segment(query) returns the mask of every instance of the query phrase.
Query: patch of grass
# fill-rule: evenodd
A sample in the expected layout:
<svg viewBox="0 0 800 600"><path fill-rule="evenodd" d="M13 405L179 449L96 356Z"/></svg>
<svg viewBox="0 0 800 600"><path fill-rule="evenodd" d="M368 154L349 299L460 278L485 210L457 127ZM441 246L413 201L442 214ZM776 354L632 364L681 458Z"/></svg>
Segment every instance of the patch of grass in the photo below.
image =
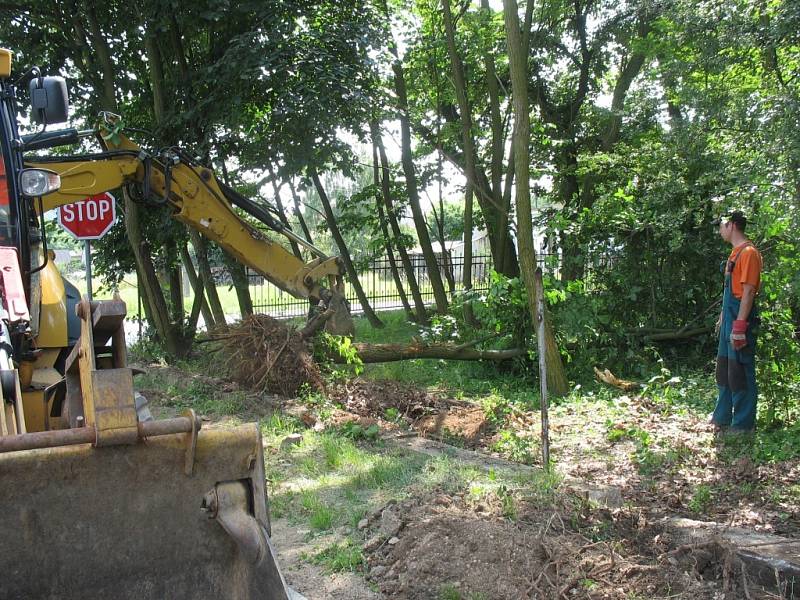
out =
<svg viewBox="0 0 800 600"><path fill-rule="evenodd" d="M523 486L524 492L538 504L546 504L555 502L563 481L563 476L554 469L549 470L536 470L530 476L518 477L519 483Z"/></svg>
<svg viewBox="0 0 800 600"><path fill-rule="evenodd" d="M789 498L794 500L800 502L800 484L796 484L794 485L790 485L786 490L786 494Z"/></svg>
<svg viewBox="0 0 800 600"><path fill-rule="evenodd" d="M757 431L753 434L731 434L722 438L721 458L727 461L734 461L744 456L751 458L755 464L783 462L800 457L800 422L786 428L772 431Z"/></svg>
<svg viewBox="0 0 800 600"><path fill-rule="evenodd" d="M426 460L415 455L399 454L391 454L387 455L376 455L371 458L368 468L360 472L353 478L352 483L357 489L384 489L397 490L409 484L419 476L419 469Z"/></svg>
<svg viewBox="0 0 800 600"><path fill-rule="evenodd" d="M516 500L513 493L504 485L501 485L496 492L498 498L501 504L501 514L506 518L512 520L516 520L517 516L517 507Z"/></svg>
<svg viewBox="0 0 800 600"><path fill-rule="evenodd" d="M308 515L309 524L315 531L323 531L328 530L332 527L336 513L333 509L320 499L318 495L312 491L304 490L301 494L301 506Z"/></svg>
<svg viewBox="0 0 800 600"><path fill-rule="evenodd" d="M757 491L758 487L758 483L751 481L743 481L738 484L738 490L741 495L745 496L749 496L753 494Z"/></svg>
<svg viewBox="0 0 800 600"><path fill-rule="evenodd" d="M711 487L705 484L701 484L696 487L688 505L690 511L696 514L701 514L706 512L710 505L713 497L713 493Z"/></svg>
<svg viewBox="0 0 800 600"><path fill-rule="evenodd" d="M289 514L295 494L291 491L287 491L279 494L269 494L269 501L270 515L274 518L281 518Z"/></svg>
<svg viewBox="0 0 800 600"><path fill-rule="evenodd" d="M459 590L452 584L445 584L441 586L441 587L437 596L438 600L462 600L462 596Z"/></svg>
<svg viewBox="0 0 800 600"><path fill-rule="evenodd" d="M504 429L499 431L497 440L492 446L492 450L501 454L510 460L524 464L534 464L538 451L539 444L537 439L530 437L524 437L519 435L516 431L509 429Z"/></svg>
<svg viewBox="0 0 800 600"><path fill-rule="evenodd" d="M283 436L303 430L303 425L295 418L291 417L275 412L269 418L262 422L261 427L262 433L265 437L276 436Z"/></svg>
<svg viewBox="0 0 800 600"><path fill-rule="evenodd" d="M189 378L187 382L183 381L170 383L163 387L164 391L160 405L180 410L193 408L198 414L213 415L240 415L246 411L246 394L240 391L232 392L219 392L214 382L205 379L195 378Z"/></svg>
<svg viewBox="0 0 800 600"><path fill-rule="evenodd" d="M439 589L437 600L488 600L489 596L481 592L471 593L465 595L460 592L457 587L452 584L443 584Z"/></svg>
<svg viewBox="0 0 800 600"><path fill-rule="evenodd" d="M328 572L363 571L365 566L365 560L361 548L357 545L348 537L341 543L334 543L313 556L311 560L314 564L322 565Z"/></svg>
<svg viewBox="0 0 800 600"><path fill-rule="evenodd" d="M298 467L300 472L310 478L313 479L321 475L323 470L320 464L316 458L312 456L305 456L299 459Z"/></svg>
<svg viewBox="0 0 800 600"><path fill-rule="evenodd" d="M505 420L506 415L512 410L508 399L504 396L496 392L492 392L481 399L481 405L488 421L496 425L501 425Z"/></svg>

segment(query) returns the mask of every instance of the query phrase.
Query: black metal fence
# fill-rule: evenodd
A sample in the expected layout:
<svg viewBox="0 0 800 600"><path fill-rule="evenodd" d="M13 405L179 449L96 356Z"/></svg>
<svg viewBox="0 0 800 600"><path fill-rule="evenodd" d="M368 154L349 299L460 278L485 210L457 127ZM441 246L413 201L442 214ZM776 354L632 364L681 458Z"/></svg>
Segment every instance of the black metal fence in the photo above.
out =
<svg viewBox="0 0 800 600"><path fill-rule="evenodd" d="M370 304L375 311L401 310L403 306L387 257L374 260L368 269L359 274L359 280ZM295 298L266 281L256 273L249 272L251 294L255 311L271 315L277 318L301 317L307 315L308 301ZM458 292L463 291L464 256L445 257L440 254L438 260L446 289ZM488 290L490 273L493 266L491 255L472 256L472 289L479 292ZM421 255L411 255L412 269L423 299L428 304L435 302L427 267ZM555 256L540 253L536 258L543 270L557 276L560 269ZM351 313L356 314L362 313L363 309L350 282L345 282L346 296L351 305ZM406 274L398 262L399 275L409 302L413 305Z"/></svg>

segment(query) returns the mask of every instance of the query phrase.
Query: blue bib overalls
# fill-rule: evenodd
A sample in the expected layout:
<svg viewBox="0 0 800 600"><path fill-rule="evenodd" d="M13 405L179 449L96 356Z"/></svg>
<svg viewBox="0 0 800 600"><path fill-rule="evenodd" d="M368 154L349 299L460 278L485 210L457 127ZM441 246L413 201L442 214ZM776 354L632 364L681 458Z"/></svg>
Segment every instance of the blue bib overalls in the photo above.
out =
<svg viewBox="0 0 800 600"><path fill-rule="evenodd" d="M716 382L718 386L718 398L711 422L723 428L729 427L733 430L748 431L754 429L756 416L757 388L755 373L755 356L757 313L755 302L748 316L747 345L738 351L733 348L730 339L733 321L737 319L741 300L732 295L732 273L743 247L732 261L728 261L725 272L722 312L716 367Z"/></svg>

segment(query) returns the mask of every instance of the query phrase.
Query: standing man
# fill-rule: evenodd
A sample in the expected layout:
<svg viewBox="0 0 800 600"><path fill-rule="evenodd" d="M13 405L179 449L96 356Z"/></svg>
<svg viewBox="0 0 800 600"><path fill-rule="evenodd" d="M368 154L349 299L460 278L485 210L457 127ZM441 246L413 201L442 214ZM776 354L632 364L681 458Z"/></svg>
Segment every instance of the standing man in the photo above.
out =
<svg viewBox="0 0 800 600"><path fill-rule="evenodd" d="M717 430L722 431L729 429L733 432L752 432L755 426L757 394L755 371L755 331L758 321L755 299L759 290L762 265L762 256L745 234L747 219L741 211L734 211L714 221L719 227L719 235L732 246L732 251L722 268L724 275L724 286L721 315L719 321L719 341L716 368L716 378L719 394L711 420Z"/></svg>

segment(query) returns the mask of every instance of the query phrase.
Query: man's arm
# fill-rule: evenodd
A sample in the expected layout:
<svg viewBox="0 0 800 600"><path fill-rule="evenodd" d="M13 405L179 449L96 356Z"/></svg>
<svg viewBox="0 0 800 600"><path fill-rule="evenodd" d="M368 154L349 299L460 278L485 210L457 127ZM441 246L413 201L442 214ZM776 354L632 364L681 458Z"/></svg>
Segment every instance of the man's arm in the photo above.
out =
<svg viewBox="0 0 800 600"><path fill-rule="evenodd" d="M756 292L755 286L743 282L743 289L737 320L747 320L752 308Z"/></svg>

